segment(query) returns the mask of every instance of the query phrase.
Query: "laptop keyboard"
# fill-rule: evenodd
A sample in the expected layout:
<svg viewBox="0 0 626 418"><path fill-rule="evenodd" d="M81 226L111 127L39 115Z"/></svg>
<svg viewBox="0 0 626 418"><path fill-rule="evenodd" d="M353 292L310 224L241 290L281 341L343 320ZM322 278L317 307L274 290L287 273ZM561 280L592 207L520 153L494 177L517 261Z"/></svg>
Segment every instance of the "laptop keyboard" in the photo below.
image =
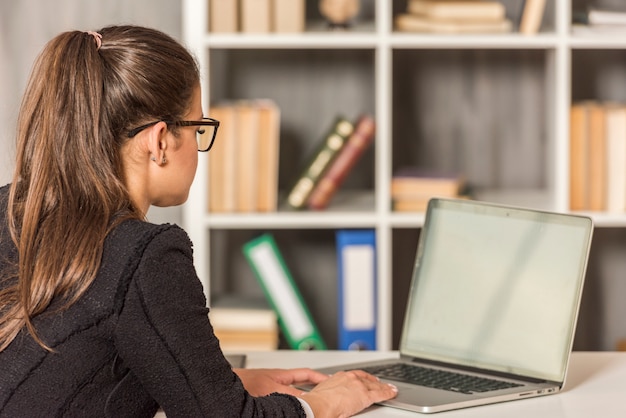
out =
<svg viewBox="0 0 626 418"><path fill-rule="evenodd" d="M435 369L402 363L388 365L376 366L363 369L367 372L385 379L416 384L423 386L468 394L484 392L503 389L520 386L520 384L503 381L495 379L479 377L465 374Z"/></svg>

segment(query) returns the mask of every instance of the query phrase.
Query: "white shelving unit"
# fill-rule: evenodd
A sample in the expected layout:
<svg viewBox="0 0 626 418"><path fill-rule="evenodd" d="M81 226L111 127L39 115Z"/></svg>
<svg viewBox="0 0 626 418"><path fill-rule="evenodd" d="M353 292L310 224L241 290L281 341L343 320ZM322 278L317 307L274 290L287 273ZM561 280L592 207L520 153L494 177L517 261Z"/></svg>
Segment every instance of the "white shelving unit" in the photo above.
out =
<svg viewBox="0 0 626 418"><path fill-rule="evenodd" d="M572 3L568 0L548 0L541 33L529 37L514 33L499 35L423 35L394 32L393 16L406 5L405 1L363 0L364 13L355 27L345 32L326 31L321 23L307 16L308 30L303 34L229 35L208 33L208 0L183 0L184 40L199 60L203 74L204 106L209 115L212 100L275 92L280 108L301 107L305 113L319 117L317 126L294 113L285 110L281 128L289 127L300 146L300 153L289 157L301 161L339 109L325 106L331 91L347 88L347 112L361 110L359 100L365 97L363 109L374 113L377 124L375 145L369 159L362 163L371 178L347 187L328 210L321 212L292 212L283 208L272 214L210 214L206 211L208 198L207 159L201 155L197 175L183 213L184 226L194 243L196 268L208 294L215 288L225 288L224 282L237 281L245 268L236 248L255 233L269 230L284 234L283 242L307 247L318 239L318 230L327 231L318 247L321 257L331 258L327 266L301 280L304 287L333 271L332 231L338 228L375 228L377 236L378 284L378 349L391 349L395 338L392 322L402 314L394 311L394 303L401 304L403 291L393 287L399 271L412 269L412 256L398 262L398 254L411 234L422 226L423 214L394 213L390 208L389 184L393 170L408 161L443 168L467 169L469 180L474 182L479 199L567 212L569 199L569 108L572 101L572 56L592 50L607 54L625 54L626 36L578 35L571 32ZM282 83L293 81L288 72L309 75L325 74L325 62L339 73L337 84L320 75L320 84L289 95ZM626 227L626 215L592 214L598 227ZM343 68L364 70L353 88L341 84ZM522 1L503 0L509 17L519 20ZM297 169L280 167L283 193L287 179L297 175ZM316 295L331 293L334 277L325 277L325 287ZM271 71L276 72L272 88L260 89L254 78L265 84L272 80ZM295 59L310 59L316 67L308 70ZM327 324L325 337L332 341L333 324ZM249 277L239 284L239 290L252 285ZM287 264L295 265L301 260L294 255ZM332 322L332 308L328 317L320 319Z"/></svg>

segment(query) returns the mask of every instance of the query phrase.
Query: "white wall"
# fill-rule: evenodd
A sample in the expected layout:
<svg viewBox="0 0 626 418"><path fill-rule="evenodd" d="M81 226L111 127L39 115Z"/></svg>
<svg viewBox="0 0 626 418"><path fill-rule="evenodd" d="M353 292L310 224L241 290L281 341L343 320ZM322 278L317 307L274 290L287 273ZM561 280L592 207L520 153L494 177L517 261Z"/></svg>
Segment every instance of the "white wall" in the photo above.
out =
<svg viewBox="0 0 626 418"><path fill-rule="evenodd" d="M11 181L15 155L14 136L19 105L33 61L46 42L60 32L68 30L95 30L111 24L135 24L153 27L163 31L177 39L182 40L181 0L4 0L0 0L0 186ZM149 215L151 220L157 222L179 222L181 214L180 208L151 208Z"/></svg>

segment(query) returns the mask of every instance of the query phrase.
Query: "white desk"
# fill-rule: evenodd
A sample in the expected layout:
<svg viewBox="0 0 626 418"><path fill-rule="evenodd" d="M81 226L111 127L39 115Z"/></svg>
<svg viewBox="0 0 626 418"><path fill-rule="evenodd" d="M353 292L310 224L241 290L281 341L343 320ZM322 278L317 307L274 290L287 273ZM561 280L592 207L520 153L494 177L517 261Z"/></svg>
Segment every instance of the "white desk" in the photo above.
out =
<svg viewBox="0 0 626 418"><path fill-rule="evenodd" d="M491 405L433 414L419 414L386 407L374 406L363 412L359 417L400 417L431 416L435 418L566 418L621 418L626 417L626 352L574 352L571 359L565 389L558 394ZM285 351L272 352L254 352L248 354L247 368L271 368L322 367L349 362L394 357L398 353L390 352L300 351Z"/></svg>

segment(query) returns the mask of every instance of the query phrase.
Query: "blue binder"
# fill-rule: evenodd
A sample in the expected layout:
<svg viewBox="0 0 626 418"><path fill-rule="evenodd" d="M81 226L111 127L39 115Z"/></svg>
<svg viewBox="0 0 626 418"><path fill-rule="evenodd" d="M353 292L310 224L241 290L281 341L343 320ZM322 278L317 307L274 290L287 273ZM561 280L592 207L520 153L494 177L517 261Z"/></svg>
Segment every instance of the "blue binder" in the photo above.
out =
<svg viewBox="0 0 626 418"><path fill-rule="evenodd" d="M376 294L376 254L375 231L371 229L358 230L354 229L344 229L336 231L336 244L338 260L338 318L338 348L342 350L376 350L376 343L377 299Z"/></svg>

